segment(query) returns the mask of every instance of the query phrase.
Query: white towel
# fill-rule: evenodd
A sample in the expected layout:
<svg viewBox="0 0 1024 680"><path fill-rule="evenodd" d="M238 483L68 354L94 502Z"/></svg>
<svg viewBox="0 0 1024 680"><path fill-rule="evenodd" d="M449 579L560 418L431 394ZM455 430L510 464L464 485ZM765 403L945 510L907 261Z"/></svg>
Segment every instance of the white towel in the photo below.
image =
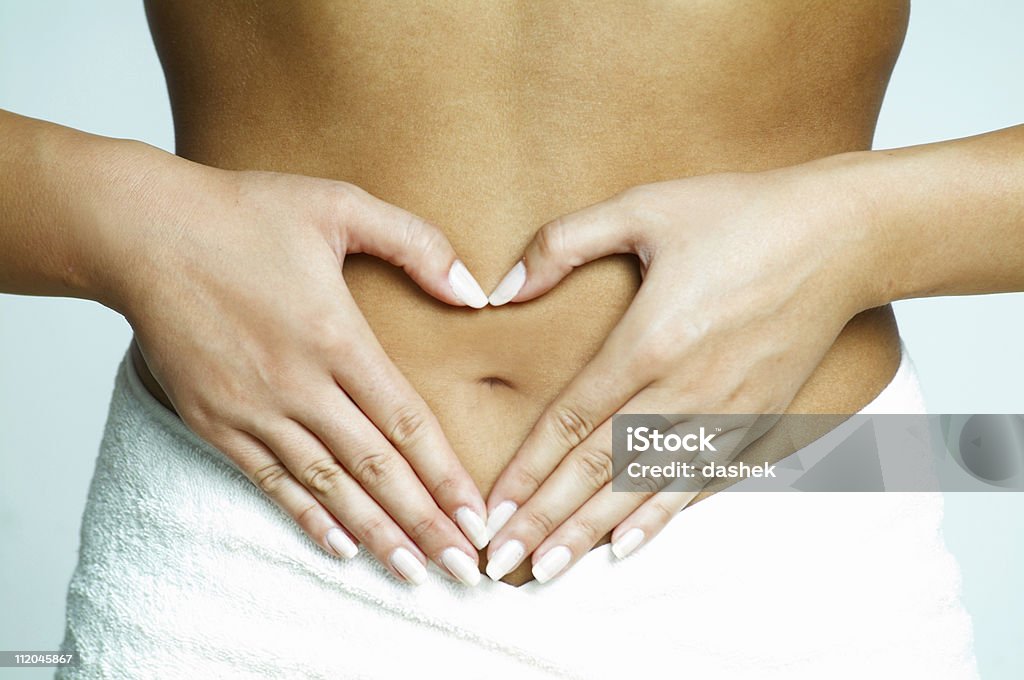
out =
<svg viewBox="0 0 1024 680"><path fill-rule="evenodd" d="M636 677L759 678L976 678L970 621L959 600L959 570L941 537L942 499L938 493L721 493L684 511L658 538L626 560L615 561L607 545L592 551L564 576L548 584L516 588L486 579L474 590L455 583L434 569L427 584L416 589L399 583L363 551L348 563L325 554L214 449L201 441L145 391L126 356L118 374L109 417L83 521L80 558L69 588L65 649L79 652L81 666L59 670L59 678L586 678ZM865 411L913 412L922 410L913 368L906 357L895 380Z"/></svg>

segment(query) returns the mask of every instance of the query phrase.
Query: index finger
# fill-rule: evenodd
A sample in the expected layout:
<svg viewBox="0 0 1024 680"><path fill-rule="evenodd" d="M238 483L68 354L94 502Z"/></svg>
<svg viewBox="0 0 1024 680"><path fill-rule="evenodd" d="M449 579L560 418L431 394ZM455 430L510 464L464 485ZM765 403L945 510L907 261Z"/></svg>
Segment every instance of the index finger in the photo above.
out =
<svg viewBox="0 0 1024 680"><path fill-rule="evenodd" d="M408 462L437 504L455 521L466 536L478 549L486 546L485 505L478 488L455 454L432 411L384 351L354 304L351 300L350 331L354 339L349 343L347 356L335 363L334 375L339 385Z"/></svg>

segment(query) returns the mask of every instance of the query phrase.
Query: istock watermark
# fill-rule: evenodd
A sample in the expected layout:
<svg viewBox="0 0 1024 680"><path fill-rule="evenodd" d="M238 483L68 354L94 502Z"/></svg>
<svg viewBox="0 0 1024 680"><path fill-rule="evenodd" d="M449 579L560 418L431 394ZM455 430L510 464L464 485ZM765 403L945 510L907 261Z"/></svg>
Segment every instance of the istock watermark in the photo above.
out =
<svg viewBox="0 0 1024 680"><path fill-rule="evenodd" d="M796 415L632 414L613 417L613 491L626 491L851 491L1024 491L1024 415Z"/></svg>
<svg viewBox="0 0 1024 680"><path fill-rule="evenodd" d="M717 451L711 442L717 433L707 433L704 427L700 427L698 432L681 435L674 432L664 433L646 426L633 427L626 427L627 440L627 451L634 452L644 452L649 450L668 451L686 451L690 452L705 451Z"/></svg>

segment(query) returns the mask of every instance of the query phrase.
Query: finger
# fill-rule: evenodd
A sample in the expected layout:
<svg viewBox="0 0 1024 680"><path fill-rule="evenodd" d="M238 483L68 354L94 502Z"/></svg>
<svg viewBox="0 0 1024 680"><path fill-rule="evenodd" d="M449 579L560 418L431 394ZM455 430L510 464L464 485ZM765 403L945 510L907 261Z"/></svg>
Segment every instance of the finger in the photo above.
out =
<svg viewBox="0 0 1024 680"><path fill-rule="evenodd" d="M574 268L604 256L619 253L635 252L635 238L625 213L617 200L613 199L595 204L558 218L542 226L525 250L522 260L509 271L489 297L490 305L498 306L510 302L520 302L536 298L551 289Z"/></svg>
<svg viewBox="0 0 1024 680"><path fill-rule="evenodd" d="M733 460L751 443L759 438L775 419L741 416L718 416L715 421L721 424L720 432L715 438L715 452L696 452L692 459L695 477L691 479L677 479L662 487L655 494L647 494L647 500L616 527L612 535L612 552L617 558L622 559L649 542L681 511L696 499L713 478L707 476L703 470L705 464L724 465ZM645 485L634 480L624 479L628 475L624 470L619 488L627 489Z"/></svg>
<svg viewBox="0 0 1024 680"><path fill-rule="evenodd" d="M698 495L700 488L672 491L678 486L666 478L644 477L644 484L633 480L626 484L627 475L623 471L617 479L605 484L545 538L533 551L533 574L538 581L544 583L564 573L581 557L628 516L655 496L666 496L659 502L662 506L678 504L680 509ZM613 553L621 557L629 554L644 540L644 527L628 527L638 529L631 534L628 529L619 533L617 542L613 541ZM692 420L683 420L665 429L685 442L689 436L696 443L702 427ZM632 412L646 412L656 408L655 403L665 404L663 400L651 401L648 391L627 405L625 410ZM633 459L664 464L681 456L666 452L652 456L643 454ZM718 435L723 439L714 441L728 446L735 440L741 439L744 433L742 428ZM608 451L609 467L611 456L611 432L602 432L603 426L593 437L601 437L598 445ZM658 531L668 522L669 515L656 515L656 510L652 510L652 515L663 521ZM702 458L700 452L696 452L696 459ZM691 457L684 452L682 458Z"/></svg>
<svg viewBox="0 0 1024 680"><path fill-rule="evenodd" d="M481 308L487 305L487 297L480 286L457 256L446 236L438 227L411 213L377 198L357 187L350 186L344 214L348 226L347 252L373 255L400 267L427 293L448 304Z"/></svg>
<svg viewBox="0 0 1024 680"><path fill-rule="evenodd" d="M263 449L262 465L254 470L253 475L258 486L268 494L273 494L280 479L289 479L298 487L315 498L319 505L328 509L368 551L401 580L417 584L424 582L426 577L425 557L387 514L349 477L343 474L335 477L338 493L320 494L318 490L302 486L296 479L297 473L282 461L324 460L333 458L315 438L293 423L289 423L273 436L249 437Z"/></svg>
<svg viewBox="0 0 1024 680"><path fill-rule="evenodd" d="M555 502L559 493L573 494L579 490L571 485L563 492L552 483L562 470L558 470L519 514L531 518L551 511L548 505L564 512L567 507L572 507L567 518L560 520L550 515L543 520L544 525L558 523L536 546L524 542L524 552L533 554L532 573L538 582L545 583L565 572L627 517L654 496L663 494L680 499L684 494L664 490L664 482L658 479L654 485L633 485L627 489L614 486L610 480L588 496L578 507L562 498ZM594 448L606 452L609 470L606 474L602 473L599 479L611 479L611 432L602 432L602 426L593 437L600 437L602 443ZM613 545L613 552L626 554L637 546L629 547L628 543L637 538L636 532L630 534L626 531L620 537L620 542ZM545 505L545 510L536 510L530 507L536 501ZM527 527L537 526L541 523L534 519L525 521ZM698 491L685 493L686 499L693 499ZM497 536L494 544L499 545L503 537ZM551 495L540 501L550 487ZM515 534L516 528L507 527L509 532ZM567 460L571 468L571 459L575 452ZM575 498L585 495L577 493Z"/></svg>
<svg viewBox="0 0 1024 680"><path fill-rule="evenodd" d="M614 530L612 537L612 551L620 560L660 532L674 516L700 493L700 488L675 491L677 485L663 480L646 478L654 484L633 484L616 486L614 481L605 485L553 531L533 552L533 575L539 582L544 583L563 574L605 536ZM696 433L699 429L694 423L678 423L672 430L682 436ZM737 430L726 434L742 438L742 433ZM623 522L628 518L638 518L635 523ZM625 482L624 474L617 481Z"/></svg>
<svg viewBox="0 0 1024 680"><path fill-rule="evenodd" d="M319 448L313 445L306 447L291 445L287 464L294 465L296 478L329 508L351 488L350 480L367 492L429 558L469 585L474 585L479 581L478 555L474 547L437 505L407 462L339 389L334 389L331 397L327 397L305 414L303 423L321 444ZM290 446L285 440L279 446Z"/></svg>
<svg viewBox="0 0 1024 680"><path fill-rule="evenodd" d="M493 537L516 510L531 497L570 451L581 444L598 427L646 385L648 378L642 367L630 359L635 314L631 308L609 336L597 354L573 379L544 411L493 487L488 499L488 533Z"/></svg>
<svg viewBox="0 0 1024 680"><path fill-rule="evenodd" d="M282 465L349 529L354 536L384 565L402 580L418 585L426 581L426 557L393 519L360 486L338 463L334 457L312 433L294 421L287 421L258 435L268 448L274 452Z"/></svg>
<svg viewBox="0 0 1024 680"><path fill-rule="evenodd" d="M507 543L513 542L522 547L522 555L530 554L569 517L612 479L611 436L611 420L599 426L595 433L565 457L543 484L511 517L505 526L493 537L488 553L489 559L487 573L497 581L517 565L508 563L509 550L502 550Z"/></svg>
<svg viewBox="0 0 1024 680"><path fill-rule="evenodd" d="M545 583L564 573L615 527L652 496L650 492L623 492L613 490L612 484L607 484L543 541L533 553L532 573L538 582Z"/></svg>
<svg viewBox="0 0 1024 680"><path fill-rule="evenodd" d="M518 561L511 563L513 556L522 557L535 551L574 514L613 480L613 419L607 418L588 436L561 459L554 471L495 534L489 547L487 573L496 581L518 565ZM664 398L653 397L651 391L643 390L623 406L623 411L633 413L657 412L664 403ZM622 497L633 503L631 510L641 503L649 494L623 493ZM605 534L594 535L587 549ZM604 527L605 532L610 531L614 524ZM586 529L595 529L594 524Z"/></svg>
<svg viewBox="0 0 1024 680"><path fill-rule="evenodd" d="M612 552L619 559L625 558L640 547L650 542L673 519L700 494L696 489L686 491L663 491L653 495L620 523L612 532Z"/></svg>
<svg viewBox="0 0 1024 680"><path fill-rule="evenodd" d="M478 488L455 454L432 411L388 357L360 315L354 323L353 334L358 338L345 360L336 362L335 377L342 388L409 464L440 508L455 521L477 549L485 548L488 539L485 527L486 506Z"/></svg>
<svg viewBox="0 0 1024 680"><path fill-rule="evenodd" d="M347 559L356 556L359 547L347 531L313 495L299 483L264 444L254 437L242 431L234 431L229 438L217 444L252 482L292 518L311 539L330 553Z"/></svg>

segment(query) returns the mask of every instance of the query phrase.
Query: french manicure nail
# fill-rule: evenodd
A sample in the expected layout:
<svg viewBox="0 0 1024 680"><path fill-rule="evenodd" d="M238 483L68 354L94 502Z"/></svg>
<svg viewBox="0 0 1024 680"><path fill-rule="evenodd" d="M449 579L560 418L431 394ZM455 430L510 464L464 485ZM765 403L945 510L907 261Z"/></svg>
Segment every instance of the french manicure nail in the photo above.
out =
<svg viewBox="0 0 1024 680"><path fill-rule="evenodd" d="M487 297L479 284L460 260L456 260L451 267L448 276L449 283L455 296L462 302L471 307L478 309L485 307L488 303Z"/></svg>
<svg viewBox="0 0 1024 680"><path fill-rule="evenodd" d="M487 575L494 581L498 581L519 564L525 554L525 547L520 541L514 540L509 540L498 549L488 563L486 570Z"/></svg>
<svg viewBox="0 0 1024 680"><path fill-rule="evenodd" d="M489 541L488 531L484 522L480 516L468 507L461 507L455 513L455 519L459 526L476 548L483 549Z"/></svg>
<svg viewBox="0 0 1024 680"><path fill-rule="evenodd" d="M358 547L343 531L336 527L332 527L326 534L325 539L329 546L339 555L349 560L358 553Z"/></svg>
<svg viewBox="0 0 1024 680"><path fill-rule="evenodd" d="M617 540L613 541L611 550L618 559L624 558L634 551L643 541L645 537L644 531L638 528L632 528L620 536Z"/></svg>
<svg viewBox="0 0 1024 680"><path fill-rule="evenodd" d="M488 540L492 539L497 533L508 521L518 508L518 506L515 502L506 500L499 504L489 516L487 522L487 527Z"/></svg>
<svg viewBox="0 0 1024 680"><path fill-rule="evenodd" d="M389 559L391 566L395 568L406 580L415 585L421 585L426 581L427 575L426 569L423 565L409 550L399 547L392 552Z"/></svg>
<svg viewBox="0 0 1024 680"><path fill-rule="evenodd" d="M532 568L532 572L537 581L541 583L546 583L556 576L564 569L571 559L571 552L567 546L557 546L546 553Z"/></svg>
<svg viewBox="0 0 1024 680"><path fill-rule="evenodd" d="M465 585L471 586L475 586L480 582L481 576L477 561L472 558L464 552L454 547L448 547L441 554L441 560L444 566Z"/></svg>
<svg viewBox="0 0 1024 680"><path fill-rule="evenodd" d="M506 274L489 297L489 303L493 306L498 306L506 304L516 296L522 288L526 279L526 270L524 262L521 260Z"/></svg>

